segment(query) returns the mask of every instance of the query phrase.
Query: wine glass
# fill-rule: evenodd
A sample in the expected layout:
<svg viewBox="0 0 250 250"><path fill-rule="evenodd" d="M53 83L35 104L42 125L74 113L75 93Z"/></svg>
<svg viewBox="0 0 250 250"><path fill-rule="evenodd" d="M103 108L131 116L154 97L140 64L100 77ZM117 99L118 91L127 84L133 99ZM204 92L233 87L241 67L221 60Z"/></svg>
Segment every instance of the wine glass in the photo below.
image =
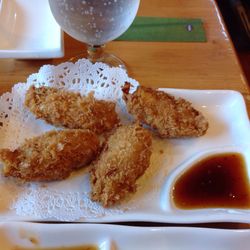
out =
<svg viewBox="0 0 250 250"><path fill-rule="evenodd" d="M103 62L111 66L117 66L125 68L124 63L117 57L111 54L104 53L103 50L104 44L115 39L116 38L126 31L133 21L138 10L140 0L49 0L50 7L53 15L58 23L64 31L74 38L87 44L88 59L93 62Z"/></svg>

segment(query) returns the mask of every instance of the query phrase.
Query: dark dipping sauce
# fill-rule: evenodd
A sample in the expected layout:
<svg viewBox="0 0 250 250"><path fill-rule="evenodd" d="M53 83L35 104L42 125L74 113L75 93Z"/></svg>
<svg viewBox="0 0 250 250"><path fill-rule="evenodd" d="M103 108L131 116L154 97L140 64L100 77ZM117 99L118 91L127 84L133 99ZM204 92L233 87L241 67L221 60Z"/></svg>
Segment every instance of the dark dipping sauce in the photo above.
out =
<svg viewBox="0 0 250 250"><path fill-rule="evenodd" d="M243 156L239 153L225 153L207 157L194 165L178 178L175 183L172 193L172 197L176 207L183 209L213 208L217 207L224 208L235 208L246 209L250 208L250 186L245 163Z"/></svg>

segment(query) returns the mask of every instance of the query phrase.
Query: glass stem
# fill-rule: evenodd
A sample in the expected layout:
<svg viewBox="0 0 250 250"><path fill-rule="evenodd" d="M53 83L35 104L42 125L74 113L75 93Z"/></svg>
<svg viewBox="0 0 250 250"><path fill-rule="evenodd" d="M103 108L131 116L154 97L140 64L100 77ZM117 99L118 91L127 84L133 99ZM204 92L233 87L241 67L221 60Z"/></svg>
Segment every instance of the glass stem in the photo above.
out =
<svg viewBox="0 0 250 250"><path fill-rule="evenodd" d="M103 51L104 45L88 45L87 49L88 57L89 60L94 63L98 61L102 58L104 52Z"/></svg>

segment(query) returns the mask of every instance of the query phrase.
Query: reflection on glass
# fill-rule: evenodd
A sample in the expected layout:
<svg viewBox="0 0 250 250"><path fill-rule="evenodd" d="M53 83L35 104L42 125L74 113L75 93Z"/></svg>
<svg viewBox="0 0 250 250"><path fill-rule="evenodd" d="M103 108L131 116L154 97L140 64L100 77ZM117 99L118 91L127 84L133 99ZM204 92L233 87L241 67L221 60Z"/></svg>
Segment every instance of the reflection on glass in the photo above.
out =
<svg viewBox="0 0 250 250"><path fill-rule="evenodd" d="M63 30L71 36L80 41L88 44L88 50L89 56L92 61L102 61L115 66L122 65L122 61L115 61L119 58L102 53L102 45L118 37L127 30L135 18L139 5L140 0L49 0L50 5L53 15Z"/></svg>

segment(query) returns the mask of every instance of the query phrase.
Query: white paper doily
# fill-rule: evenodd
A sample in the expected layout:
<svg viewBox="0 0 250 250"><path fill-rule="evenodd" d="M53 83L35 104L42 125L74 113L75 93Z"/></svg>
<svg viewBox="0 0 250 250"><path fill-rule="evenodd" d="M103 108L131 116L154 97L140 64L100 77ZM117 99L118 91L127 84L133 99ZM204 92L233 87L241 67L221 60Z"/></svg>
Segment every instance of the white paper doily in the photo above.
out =
<svg viewBox="0 0 250 250"><path fill-rule="evenodd" d="M94 95L97 99L110 100L116 102L116 110L120 117L122 122L126 122L128 118L122 96L121 88L127 80L133 85L132 91L138 86L138 82L128 77L127 73L122 68L111 68L107 65L102 63L93 64L84 58L75 63L66 62L56 66L50 65L46 65L40 68L39 72L29 76L26 83L17 83L12 89L11 93L5 93L0 98L0 142L1 148L8 148L13 150L23 143L25 139L38 135L44 132L56 128L39 119L36 119L30 111L24 107L25 93L31 85L54 87L74 92L78 92L82 95L87 95L89 92L94 91ZM34 219L51 219L67 221L79 220L80 218L101 216L107 213L121 213L120 209L105 209L90 200L88 194L90 189L83 186L82 178L87 178L85 174L65 180L61 182L48 183L45 188L38 183L28 184L19 184L19 190L15 196L13 193L13 201L9 208L14 209L17 215L24 216L28 216ZM16 183L1 176L0 179L0 185L6 185L10 186L17 191L15 187ZM85 179L85 183L89 182Z"/></svg>
<svg viewBox="0 0 250 250"><path fill-rule="evenodd" d="M31 85L40 86L45 86L54 87L80 93L83 96L88 94L89 92L94 91L94 95L97 99L110 100L116 102L116 109L121 118L125 123L126 119L126 111L122 97L121 87L127 81L133 85L132 91L138 86L138 82L136 80L129 78L126 72L120 68L110 68L108 65L101 63L92 64L89 60L82 59L75 63L66 62L56 66L50 65L46 65L41 68L38 73L30 75L26 83L17 83L12 89L11 93L5 93L0 98L0 140L2 148L15 148L23 142L25 138L28 138L54 128L41 120L37 120L23 105L26 91Z"/></svg>

